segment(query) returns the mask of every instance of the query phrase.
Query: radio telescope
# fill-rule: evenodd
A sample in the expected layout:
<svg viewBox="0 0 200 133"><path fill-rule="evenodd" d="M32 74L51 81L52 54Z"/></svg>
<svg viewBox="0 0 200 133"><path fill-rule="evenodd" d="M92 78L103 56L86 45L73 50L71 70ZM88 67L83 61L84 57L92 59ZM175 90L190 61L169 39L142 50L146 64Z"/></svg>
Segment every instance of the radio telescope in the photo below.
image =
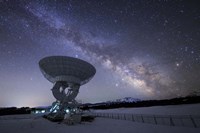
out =
<svg viewBox="0 0 200 133"><path fill-rule="evenodd" d="M59 120L63 120L66 114L70 114L70 116L74 114L77 114L77 108L78 104L74 98L78 95L80 86L85 84L90 81L95 74L96 72L96 68L95 70L94 66L87 62L76 58L64 56L50 56L44 58L39 61L39 66L42 73L46 79L54 84L52 90L51 88L54 97L56 98L56 103L55 101L52 105L51 112L46 116L51 120L55 121Z"/></svg>

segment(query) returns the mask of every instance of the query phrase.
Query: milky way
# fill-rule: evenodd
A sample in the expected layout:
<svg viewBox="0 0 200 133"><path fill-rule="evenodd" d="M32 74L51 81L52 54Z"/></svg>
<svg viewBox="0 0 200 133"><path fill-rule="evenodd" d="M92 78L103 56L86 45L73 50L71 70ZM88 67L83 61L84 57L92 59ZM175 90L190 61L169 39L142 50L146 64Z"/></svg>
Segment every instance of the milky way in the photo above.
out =
<svg viewBox="0 0 200 133"><path fill-rule="evenodd" d="M50 89L53 85L45 80L40 71L38 65L38 61L45 56L56 55L65 55L83 59L93 64L97 70L95 77L87 84L81 87L77 100L81 102L95 102L111 100L124 97L133 97L143 99L161 99L192 95L199 95L200 91L199 87L200 71L200 11L198 5L198 1L181 1L165 0L161 1L151 0L134 0L108 0L84 0L52 1L48 0L44 1L29 1L0 0L0 93L0 106L32 106L47 105L54 101Z"/></svg>

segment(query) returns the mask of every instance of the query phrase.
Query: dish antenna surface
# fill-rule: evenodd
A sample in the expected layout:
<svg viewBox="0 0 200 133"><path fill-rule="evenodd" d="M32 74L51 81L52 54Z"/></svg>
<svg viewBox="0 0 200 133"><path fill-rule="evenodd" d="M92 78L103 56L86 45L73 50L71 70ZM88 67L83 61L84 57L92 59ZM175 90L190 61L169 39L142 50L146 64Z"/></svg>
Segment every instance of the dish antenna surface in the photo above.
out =
<svg viewBox="0 0 200 133"><path fill-rule="evenodd" d="M65 114L68 113L72 114L76 114L76 112L78 104L75 99L75 98L78 94L80 86L90 81L94 75L95 75L96 71L95 67L89 63L80 59L64 56L50 56L44 58L39 61L39 66L41 71L45 78L54 84L53 88L51 89L54 97L55 97L57 101L52 104L51 112L48 114L47 118L51 119L52 120L57 120L64 119ZM66 92L65 92L67 89L68 88L67 94Z"/></svg>

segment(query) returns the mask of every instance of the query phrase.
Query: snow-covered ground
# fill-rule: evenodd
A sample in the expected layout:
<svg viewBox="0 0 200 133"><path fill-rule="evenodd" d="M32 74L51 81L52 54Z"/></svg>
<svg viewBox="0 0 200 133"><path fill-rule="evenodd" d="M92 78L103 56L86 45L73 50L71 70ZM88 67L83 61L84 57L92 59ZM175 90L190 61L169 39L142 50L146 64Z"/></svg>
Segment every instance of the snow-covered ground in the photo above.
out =
<svg viewBox="0 0 200 133"><path fill-rule="evenodd" d="M139 133L198 133L200 132L200 128L180 127L174 127L158 125L139 123L123 120L119 120L103 118L97 118L93 121L95 122L88 123L84 123L70 126L69 125L54 123L56 122L51 122L37 115L13 115L9 116L0 116L0 133L40 133L67 133L65 132L72 133L134 133L132 132ZM196 112L200 112L200 104L196 104L192 105L182 105L172 106L156 107L140 108L107 110L108 111L120 113L120 112L124 113L128 112L140 114L142 113L159 114L177 114L179 110L180 111L182 111L178 113L185 114L200 114ZM194 109L195 110L198 109L195 113ZM162 112L164 110L167 112ZM100 112L104 112L106 111L102 111ZM185 113L180 113L183 112Z"/></svg>
<svg viewBox="0 0 200 133"><path fill-rule="evenodd" d="M109 113L122 113L139 114L144 114L161 115L200 115L200 104L185 104L181 105L177 105L161 106L146 107L134 108L121 108L117 109L101 110L95 110L95 112L99 112L104 113L102 112Z"/></svg>

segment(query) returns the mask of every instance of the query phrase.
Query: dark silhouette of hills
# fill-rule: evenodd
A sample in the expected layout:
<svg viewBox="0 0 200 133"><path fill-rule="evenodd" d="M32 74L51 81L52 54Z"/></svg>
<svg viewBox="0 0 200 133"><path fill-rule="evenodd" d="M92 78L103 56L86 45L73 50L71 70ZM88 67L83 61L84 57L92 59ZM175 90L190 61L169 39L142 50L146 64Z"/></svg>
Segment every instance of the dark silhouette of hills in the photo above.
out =
<svg viewBox="0 0 200 133"><path fill-rule="evenodd" d="M128 97L121 99L116 99L118 100L104 102L92 104L90 103L80 105L80 109L84 110L95 109L105 109L122 108L127 108L142 107L159 106L172 105L189 104L200 103L200 96L190 96L186 97L183 97L170 99L158 100L142 100L129 97ZM4 108L0 108L0 116L2 115L6 115L23 114L31 114L29 113L34 112L37 110L50 110L51 107L49 106L44 106L42 107L38 107L32 108L26 107L18 108L14 107Z"/></svg>
<svg viewBox="0 0 200 133"><path fill-rule="evenodd" d="M3 115L7 115L22 114L30 114L31 113L31 109L28 107L16 108L18 107L10 107L6 108L0 108L0 116Z"/></svg>
<svg viewBox="0 0 200 133"><path fill-rule="evenodd" d="M93 109L107 109L120 108L124 107L122 108L144 107L157 106L174 105L185 104L189 104L200 103L200 96L190 96L186 97L183 97L170 99L158 100L139 100L131 102L130 101L124 102L125 101L121 102L116 101L110 102L111 101L106 102L91 104L82 104L80 108L84 110Z"/></svg>

